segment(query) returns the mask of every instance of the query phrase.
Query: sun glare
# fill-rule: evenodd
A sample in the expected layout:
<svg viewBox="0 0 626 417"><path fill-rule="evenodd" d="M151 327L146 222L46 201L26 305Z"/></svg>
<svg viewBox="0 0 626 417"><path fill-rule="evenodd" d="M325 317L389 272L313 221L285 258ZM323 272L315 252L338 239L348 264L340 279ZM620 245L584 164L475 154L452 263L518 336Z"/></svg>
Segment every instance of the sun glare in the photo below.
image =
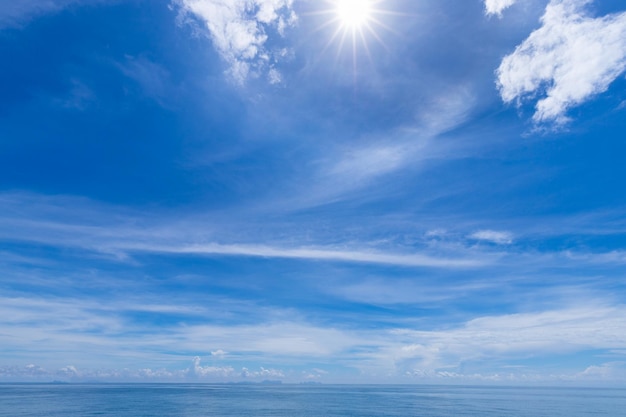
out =
<svg viewBox="0 0 626 417"><path fill-rule="evenodd" d="M337 0L336 12L340 21L344 27L357 28L365 24L370 20L372 12L372 6L370 1L366 0Z"/></svg>
<svg viewBox="0 0 626 417"><path fill-rule="evenodd" d="M350 48L354 73L357 73L357 61L363 52L373 62L372 54L369 43L374 40L387 49L379 33L381 29L394 32L384 21L391 16L400 14L382 7L387 0L324 0L326 5L311 14L325 16L325 21L315 30L321 30L328 27L335 27L322 53L332 45L337 45L337 61L344 50Z"/></svg>

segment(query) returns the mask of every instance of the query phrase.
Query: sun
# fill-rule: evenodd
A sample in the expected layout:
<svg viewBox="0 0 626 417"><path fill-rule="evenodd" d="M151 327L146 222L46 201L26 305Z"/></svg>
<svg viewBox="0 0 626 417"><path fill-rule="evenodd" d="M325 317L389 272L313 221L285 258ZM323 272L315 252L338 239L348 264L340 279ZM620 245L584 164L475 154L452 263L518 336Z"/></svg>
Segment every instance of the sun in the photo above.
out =
<svg viewBox="0 0 626 417"><path fill-rule="evenodd" d="M336 64L347 49L351 50L350 56L352 60L353 72L357 74L357 61L364 52L371 63L375 61L372 55L373 51L370 46L371 41L375 41L388 51L380 32L382 30L395 33L392 27L388 26L387 21L392 18L404 14L387 9L383 5L389 0L326 0L314 2L322 6L313 6L315 9L305 14L323 17L321 24L315 28L314 32L331 28L329 39L320 54L321 57L332 45L336 45Z"/></svg>
<svg viewBox="0 0 626 417"><path fill-rule="evenodd" d="M371 1L365 0L338 0L336 4L336 10L337 17L344 28L356 29L368 24L372 17L373 7Z"/></svg>

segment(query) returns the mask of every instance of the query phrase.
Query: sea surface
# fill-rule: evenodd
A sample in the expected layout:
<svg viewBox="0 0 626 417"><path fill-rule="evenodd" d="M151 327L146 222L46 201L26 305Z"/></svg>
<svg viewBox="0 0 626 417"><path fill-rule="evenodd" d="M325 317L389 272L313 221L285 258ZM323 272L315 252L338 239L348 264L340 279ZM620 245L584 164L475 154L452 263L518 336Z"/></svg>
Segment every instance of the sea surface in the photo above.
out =
<svg viewBox="0 0 626 417"><path fill-rule="evenodd" d="M0 416L67 417L105 416L126 417L170 416L183 417L225 416L320 417L363 417L370 416L405 417L409 416L432 417L470 416L527 417L564 417L597 416L626 417L626 390L620 389L478 387L359 385L220 385L183 384L71 385L0 384Z"/></svg>

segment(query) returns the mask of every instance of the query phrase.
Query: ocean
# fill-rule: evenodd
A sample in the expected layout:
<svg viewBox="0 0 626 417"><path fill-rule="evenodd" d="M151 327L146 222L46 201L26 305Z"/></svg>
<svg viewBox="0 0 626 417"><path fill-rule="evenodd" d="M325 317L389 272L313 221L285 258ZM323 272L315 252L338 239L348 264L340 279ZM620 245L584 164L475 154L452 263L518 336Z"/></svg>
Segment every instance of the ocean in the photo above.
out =
<svg viewBox="0 0 626 417"><path fill-rule="evenodd" d="M596 416L626 417L626 390L622 389L438 386L340 385L216 385L194 384L136 384L76 385L0 384L0 416L15 417L84 417L88 416L131 417L169 416L174 417L264 417L372 417L376 416L397 417L417 416L426 417L477 416L484 417L569 417Z"/></svg>

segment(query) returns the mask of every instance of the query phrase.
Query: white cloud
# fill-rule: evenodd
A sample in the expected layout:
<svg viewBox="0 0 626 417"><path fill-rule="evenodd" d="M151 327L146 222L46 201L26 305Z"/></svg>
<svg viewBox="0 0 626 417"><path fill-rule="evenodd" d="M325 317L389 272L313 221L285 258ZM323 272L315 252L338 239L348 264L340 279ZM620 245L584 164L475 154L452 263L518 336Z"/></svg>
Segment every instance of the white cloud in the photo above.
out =
<svg viewBox="0 0 626 417"><path fill-rule="evenodd" d="M193 350L199 350L208 345L220 344L235 356L240 355L258 355L269 358L284 357L326 357L335 356L356 344L361 340L344 331L326 327L319 327L302 323L282 321L255 325L235 325L231 326L201 325L177 328L172 330L174 336L179 340L184 340L186 348Z"/></svg>
<svg viewBox="0 0 626 417"><path fill-rule="evenodd" d="M205 245L197 245L176 247L139 245L125 248L130 250L169 253L204 255L225 255L296 259L326 260L333 261L411 266L450 268L469 268L481 266L487 263L486 259L459 258L455 259L434 257L422 254L403 254L349 250L341 250L313 248L285 248L256 245L235 245L207 244Z"/></svg>
<svg viewBox="0 0 626 417"><path fill-rule="evenodd" d="M219 349L215 351L211 351L211 356L216 357L222 358L226 356L228 353L221 349Z"/></svg>
<svg viewBox="0 0 626 417"><path fill-rule="evenodd" d="M260 323L256 325L180 325L159 327L158 332L137 336L135 331L145 332L145 328L109 325L103 331L91 332L93 326L81 327L77 324L84 321L103 321L103 316L111 316L110 311L94 311L92 302L73 306L65 313L59 306L72 304L66 300L45 304L2 298L0 302L3 332L0 342L9 351L21 351L13 360L24 363L33 356L45 361L47 369L37 365L0 367L0 379L11 380L30 379L37 380L61 378L75 380L172 380L199 379L228 381L243 378L276 379L285 375L283 371L266 367L251 371L230 365L202 365L199 357L194 358L190 366L177 370L140 368L133 358L140 357L149 363L169 363L168 367L176 366L171 350L202 351L208 346L222 346L227 352L234 352L231 358L244 358L249 363L269 362L275 366L292 362L296 357L359 368L366 375L401 375L405 374L454 378L463 377L460 365L474 362L500 364L527 358L603 350L615 356L626 347L626 309L624 305L575 307L558 310L480 317L451 328L424 330L408 327L397 329L340 329L286 321ZM607 365L576 369L568 375L572 379L620 378L620 369L617 362ZM73 366L54 364L60 353L72 358ZM68 316L51 324L47 317ZM126 367L121 370L102 368L107 365Z"/></svg>
<svg viewBox="0 0 626 417"><path fill-rule="evenodd" d="M517 0L485 0L485 8L486 14L491 15L496 15L500 16L504 10L511 6L517 2Z"/></svg>
<svg viewBox="0 0 626 417"><path fill-rule="evenodd" d="M610 362L597 366L590 366L584 370L584 371L577 375L578 379L607 381L618 380L623 380L626 373L626 362Z"/></svg>
<svg viewBox="0 0 626 417"><path fill-rule="evenodd" d="M513 237L511 233L502 231L486 230L482 230L474 233L469 236L472 239L486 241L498 244L511 244L513 241Z"/></svg>
<svg viewBox="0 0 626 417"><path fill-rule="evenodd" d="M175 0L181 7L184 13L189 13L201 20L205 25L216 48L222 57L230 66L229 73L237 83L243 83L252 74L257 76L262 72L267 73L270 82L275 83L280 82L280 74L274 66L279 59L284 55L283 50L276 52L267 47L273 32L280 36L284 35L285 30L296 23L297 17L292 7L293 0Z"/></svg>
<svg viewBox="0 0 626 417"><path fill-rule="evenodd" d="M55 204L35 198L0 196L0 237L69 247L78 247L85 250L114 255L116 259L129 260L129 255L142 253L185 254L201 256L238 256L346 262L454 269L459 268L473 268L492 264L495 260L494 255L486 253L465 252L441 253L441 251L405 250L373 249L371 245L354 246L350 243L329 245L323 243L305 246L296 244L296 236L287 244L222 243L190 244L190 242L206 240L202 234L207 228L207 222L200 218L188 224L176 222L148 225L138 228L133 225L135 217L118 211L113 207L88 209L82 210L78 208L69 211L64 207L84 206L84 202L73 199L59 199ZM117 224L99 223L105 209L116 213ZM50 219L41 219L41 211L45 211ZM18 210L10 210L12 206L21 208L17 217ZM62 218L54 218L58 209ZM257 240L271 241L265 237ZM217 228L214 221L211 226Z"/></svg>
<svg viewBox="0 0 626 417"><path fill-rule="evenodd" d="M464 362L492 358L500 359L525 357L526 355L541 356L598 349L619 349L626 345L626 335L623 331L626 325L626 308L621 307L605 307L573 308L570 309L477 318L466 323L460 328L441 331L421 331L399 330L395 333L396 341L405 338L405 344L395 346L392 354L405 368L434 370L448 367L455 367Z"/></svg>
<svg viewBox="0 0 626 417"><path fill-rule="evenodd" d="M373 146L346 152L342 157L327 173L336 181L342 181L347 182L346 187L348 188L356 184L366 183L369 180L394 171L405 164L405 160L410 151L403 146Z"/></svg>
<svg viewBox="0 0 626 417"><path fill-rule="evenodd" d="M196 356L193 360L193 366L189 370L188 375L192 377L230 377L235 375L235 370L229 366L223 367L205 366L201 366L201 358Z"/></svg>
<svg viewBox="0 0 626 417"><path fill-rule="evenodd" d="M536 123L549 122L560 124L567 122L566 111L607 90L609 86L626 68L626 13L614 14L596 18L591 17L585 7L592 0L551 0L542 18L542 27L533 32L514 52L504 58L497 72L497 81L501 96L505 102L520 101L538 96L546 96L537 101L533 119Z"/></svg>
<svg viewBox="0 0 626 417"><path fill-rule="evenodd" d="M193 366L187 369L181 370L155 369L147 368L131 369L127 368L121 369L97 369L79 368L70 365L57 369L49 369L33 364L25 366L8 366L0 367L0 380L13 381L48 381L52 379L59 379L65 381L187 381L191 379L203 378L211 380L226 380L237 379L239 374L233 367L200 367L200 357L195 357L192 362Z"/></svg>
<svg viewBox="0 0 626 417"><path fill-rule="evenodd" d="M244 367L241 373L241 377L246 378L284 378L285 376L284 372L280 370L272 369L268 369L261 367L259 371L251 371Z"/></svg>

